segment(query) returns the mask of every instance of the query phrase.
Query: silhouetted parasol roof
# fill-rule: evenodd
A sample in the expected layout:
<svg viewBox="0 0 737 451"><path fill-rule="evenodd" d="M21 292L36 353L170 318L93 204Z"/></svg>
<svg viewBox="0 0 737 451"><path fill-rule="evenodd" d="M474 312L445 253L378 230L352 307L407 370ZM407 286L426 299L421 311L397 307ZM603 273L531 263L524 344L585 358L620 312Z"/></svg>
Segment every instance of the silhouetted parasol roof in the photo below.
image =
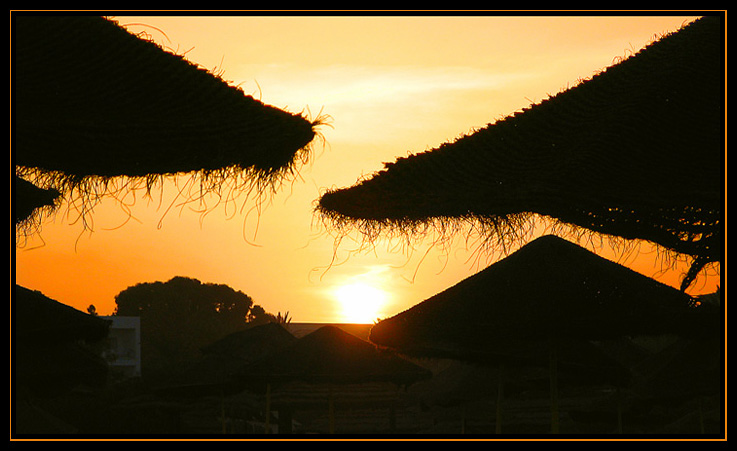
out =
<svg viewBox="0 0 737 451"><path fill-rule="evenodd" d="M703 304L698 305L686 294L601 257L572 243L554 236L543 236L528 244L506 258L438 294L391 318L381 321L373 327L370 336L372 342L411 355L445 356L480 361L506 356L527 355L540 347L537 343L553 338L562 342L566 340L601 340L628 335L669 333L698 335L716 326L717 311Z"/></svg>
<svg viewBox="0 0 737 451"><path fill-rule="evenodd" d="M704 17L654 42L632 56L569 89L452 142L387 164L385 169L351 187L329 191L320 200L318 211L336 225L355 224L372 233L383 228L406 230L435 221L480 220L492 234L508 230L533 213L590 231L631 239L644 239L695 258L692 272L697 272L707 263L722 260L723 163L726 155L723 141L725 120L723 24L719 17Z"/></svg>
<svg viewBox="0 0 737 451"><path fill-rule="evenodd" d="M301 338L292 345L267 358L254 363L245 369L238 377L245 381L277 384L295 381L314 383L334 383L393 382L399 385L407 385L421 379L430 377L430 372L392 353L379 349L374 345L350 334L335 326L324 326L319 329Z"/></svg>
<svg viewBox="0 0 737 451"><path fill-rule="evenodd" d="M707 337L703 339L682 339L675 342L671 346L652 358L643 370L647 377L634 388L640 397L653 400L682 399L689 397L717 395L726 389L726 364L724 358L723 340L718 340L714 337Z"/></svg>
<svg viewBox="0 0 737 451"><path fill-rule="evenodd" d="M80 342L96 342L107 336L110 322L82 312L53 300L39 292L15 285L12 307L14 319L12 326L12 361L14 393L19 394L19 387L24 395L26 389L39 396L51 396L56 395L80 383L85 383L92 386L99 386L105 382L107 374L107 363L98 355L80 344Z"/></svg>
<svg viewBox="0 0 737 451"><path fill-rule="evenodd" d="M198 171L216 171L228 168L242 171L259 180L268 181L293 169L296 158L304 156L315 134L313 123L302 117L262 103L217 76L156 44L133 35L113 21L101 17L18 14L12 16L11 26L13 135L12 156L17 167L60 173L75 179L91 176L111 177L116 176L143 177L151 175Z"/></svg>
<svg viewBox="0 0 737 451"><path fill-rule="evenodd" d="M165 383L160 385L157 390L162 393L182 393L190 395L216 394L234 391L239 391L240 384L233 382L233 376L250 364L270 356L294 343L298 339L283 327L275 323L267 324L251 327L228 335L202 349L203 354L202 358L175 374Z"/></svg>
<svg viewBox="0 0 737 451"><path fill-rule="evenodd" d="M15 285L12 306L15 321L13 325L13 338L28 342L68 342L80 340L91 341L96 341L106 337L110 326L110 321L85 313L47 297L40 292L17 285Z"/></svg>
<svg viewBox="0 0 737 451"><path fill-rule="evenodd" d="M58 191L51 189L43 189L17 176L14 177L13 204L14 220L16 224L23 221L32 216L37 209L45 207L53 207L60 194Z"/></svg>
<svg viewBox="0 0 737 451"><path fill-rule="evenodd" d="M220 355L250 361L255 361L270 355L278 349L283 348L294 343L298 339L282 326L276 323L269 322L265 324L255 326L236 332L232 333L213 343L202 348L203 355Z"/></svg>

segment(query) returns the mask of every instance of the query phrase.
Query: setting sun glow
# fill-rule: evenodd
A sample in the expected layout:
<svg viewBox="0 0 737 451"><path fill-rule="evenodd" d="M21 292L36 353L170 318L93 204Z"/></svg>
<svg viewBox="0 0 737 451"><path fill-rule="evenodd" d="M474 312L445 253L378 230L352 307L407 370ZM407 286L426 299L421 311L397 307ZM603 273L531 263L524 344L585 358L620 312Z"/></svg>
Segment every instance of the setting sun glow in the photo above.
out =
<svg viewBox="0 0 737 451"><path fill-rule="evenodd" d="M339 303L341 317L343 321L350 323L366 323L370 324L382 315L381 309L386 305L387 296L386 292L373 286L361 282L357 282L339 286L334 292L335 299Z"/></svg>

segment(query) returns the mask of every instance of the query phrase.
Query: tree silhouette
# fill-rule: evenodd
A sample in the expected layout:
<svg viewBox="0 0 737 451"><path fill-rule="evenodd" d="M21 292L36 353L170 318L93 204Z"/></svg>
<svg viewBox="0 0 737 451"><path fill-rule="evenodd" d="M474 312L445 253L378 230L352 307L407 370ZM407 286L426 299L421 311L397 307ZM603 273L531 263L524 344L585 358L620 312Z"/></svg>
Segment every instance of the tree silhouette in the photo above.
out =
<svg viewBox="0 0 737 451"><path fill-rule="evenodd" d="M201 348L229 334L245 328L249 323L257 320L266 313L262 307L254 304L251 297L226 285L221 284L203 283L195 279L184 277L175 277L166 282L140 283L124 290L115 297L116 308L113 314L120 316L136 316L141 318L141 338L142 370L144 374L153 374L170 369L181 363L192 360L198 356Z"/></svg>

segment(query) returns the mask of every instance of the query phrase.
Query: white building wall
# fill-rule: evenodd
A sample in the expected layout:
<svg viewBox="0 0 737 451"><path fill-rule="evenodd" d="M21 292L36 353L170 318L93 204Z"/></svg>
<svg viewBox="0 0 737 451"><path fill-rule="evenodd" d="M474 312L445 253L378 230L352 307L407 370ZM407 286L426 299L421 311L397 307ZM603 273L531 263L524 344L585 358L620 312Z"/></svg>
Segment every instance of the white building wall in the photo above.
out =
<svg viewBox="0 0 737 451"><path fill-rule="evenodd" d="M119 316L107 316L103 318L112 321L108 336L109 344L109 350L106 355L111 369L116 369L123 373L126 377L137 377L141 375L141 330L139 317Z"/></svg>

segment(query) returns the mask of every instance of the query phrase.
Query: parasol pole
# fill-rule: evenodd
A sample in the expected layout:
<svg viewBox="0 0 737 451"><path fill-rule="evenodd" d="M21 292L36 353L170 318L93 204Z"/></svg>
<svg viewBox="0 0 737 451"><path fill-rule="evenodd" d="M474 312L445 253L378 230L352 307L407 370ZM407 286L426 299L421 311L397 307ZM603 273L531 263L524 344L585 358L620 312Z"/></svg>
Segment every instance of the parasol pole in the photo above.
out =
<svg viewBox="0 0 737 451"><path fill-rule="evenodd" d="M335 434L335 426L334 403L334 398L333 387L331 383L329 386L328 412L329 416L329 434Z"/></svg>
<svg viewBox="0 0 737 451"><path fill-rule="evenodd" d="M495 434L502 434L502 403L504 395L503 388L504 390L504 365L503 363L498 366L498 384L496 406L496 417Z"/></svg>
<svg viewBox="0 0 737 451"><path fill-rule="evenodd" d="M466 404L464 403L462 407L461 418L461 435L465 435L466 431L466 421L467 423L466 414Z"/></svg>
<svg viewBox="0 0 737 451"><path fill-rule="evenodd" d="M225 404L225 400L224 391L221 387L221 416L222 430L222 434L226 434L227 433L226 426L226 419Z"/></svg>
<svg viewBox="0 0 737 451"><path fill-rule="evenodd" d="M621 390L618 383L616 387L617 411L617 430L619 434L623 434L623 421L622 414L623 416L622 395Z"/></svg>
<svg viewBox="0 0 737 451"><path fill-rule="evenodd" d="M403 389L402 385L398 384L396 388L394 399L392 400L389 411L389 425L391 433L396 433L397 425L397 410L399 403L401 390Z"/></svg>
<svg viewBox="0 0 737 451"><path fill-rule="evenodd" d="M267 382L266 391L266 397L265 420L265 427L264 434L270 434L270 422L271 400L271 384Z"/></svg>
<svg viewBox="0 0 737 451"><path fill-rule="evenodd" d="M557 344L554 338L551 337L549 350L550 364L550 385L551 407L551 434L559 434L559 405L557 367Z"/></svg>

